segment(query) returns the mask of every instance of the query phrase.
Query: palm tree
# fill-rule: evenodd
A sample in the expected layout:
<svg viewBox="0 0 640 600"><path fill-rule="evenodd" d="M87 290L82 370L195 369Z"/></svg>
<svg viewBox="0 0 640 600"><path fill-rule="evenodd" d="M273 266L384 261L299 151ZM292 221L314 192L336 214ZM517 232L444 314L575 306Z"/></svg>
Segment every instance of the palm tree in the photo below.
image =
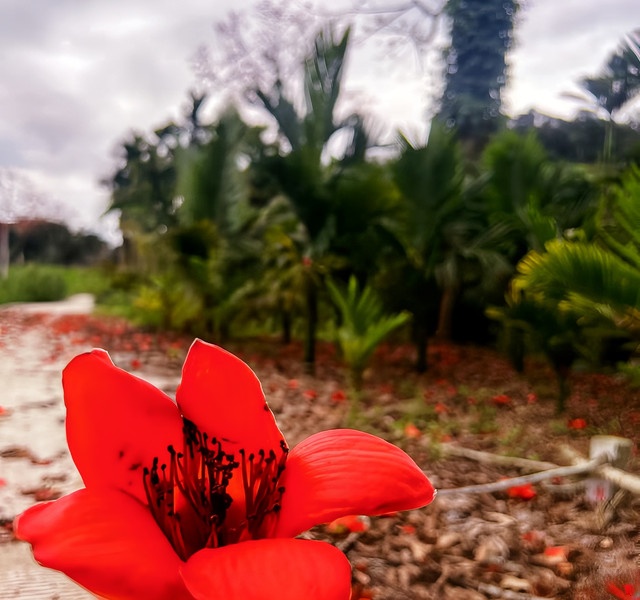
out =
<svg viewBox="0 0 640 600"><path fill-rule="evenodd" d="M223 114L215 125L206 128L208 141L182 149L177 152L178 176L176 191L182 202L179 211L180 223L192 224L205 220L215 224L220 235L231 234L241 218L237 213L247 208L249 190L245 174L241 173L237 163L239 155L243 152L243 144L248 134L249 128L234 110L228 110Z"/></svg>
<svg viewBox="0 0 640 600"><path fill-rule="evenodd" d="M466 278L470 272L485 273L491 270L495 279L501 280L510 270L508 264L495 248L497 242L503 235L500 226L488 227L481 208L472 206L472 187L467 186L460 149L453 133L438 124L433 124L427 144L417 147L404 140L401 154L392 167L396 182L402 198L400 215L397 220L395 232L406 261L403 285L410 285L414 288L398 295L409 303L396 307L412 311L417 357L416 367L420 372L426 369L427 340L434 326L438 336L447 340L451 335L454 310L463 287L481 283L475 275L471 281ZM439 294L439 305L437 309L437 325L432 320L433 306L430 297L435 293Z"/></svg>
<svg viewBox="0 0 640 600"><path fill-rule="evenodd" d="M618 113L625 109L637 96L640 91L640 29L632 32L626 36L616 51L610 55L599 75L583 78L578 82L583 91L583 95L573 94L566 95L582 101L586 100L592 104L595 112L605 113L606 123L603 158L606 163L612 158L614 124Z"/></svg>
<svg viewBox="0 0 640 600"><path fill-rule="evenodd" d="M281 82L277 82L269 92L257 90L256 95L277 123L280 142L276 147L265 147L261 158L254 165L261 175L275 182L277 189L288 201L293 212L301 225L303 242L302 258L306 267L304 271L304 290L306 313L306 326L304 360L308 368L312 369L314 364L320 283L325 272L338 227L337 204L334 193L341 186L340 182L355 166L363 163L367 140L362 119L356 114L338 122L334 113L339 96L350 31L346 31L337 39L332 31L322 31L316 38L313 52L304 64L304 106L302 112L298 111L292 101L287 98ZM327 145L337 132L342 132L347 140L339 157L333 158L327 156Z"/></svg>
<svg viewBox="0 0 640 600"><path fill-rule="evenodd" d="M123 235L124 258L126 262L135 264L141 259L140 252L138 247L143 240L164 233L177 223L175 196L176 171L173 155L160 149L159 144L151 141L139 133L133 133L121 143L121 164L113 175L103 180L103 184L111 191L111 200L107 212L120 211L120 225Z"/></svg>

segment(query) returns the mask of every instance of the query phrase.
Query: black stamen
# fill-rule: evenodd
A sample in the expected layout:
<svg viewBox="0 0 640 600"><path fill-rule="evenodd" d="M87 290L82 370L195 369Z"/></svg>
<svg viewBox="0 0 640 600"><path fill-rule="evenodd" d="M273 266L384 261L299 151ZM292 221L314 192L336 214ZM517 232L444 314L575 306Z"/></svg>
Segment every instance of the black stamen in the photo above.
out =
<svg viewBox="0 0 640 600"><path fill-rule="evenodd" d="M238 449L240 459L236 460L234 454L225 452L221 442L201 431L189 419L183 419L183 449L179 453L171 444L167 448L169 460L160 464L159 457L154 457L151 467L143 467L143 484L151 513L181 558L186 561L194 552L206 547L213 548L246 539L257 539L268 534L266 519L280 511L284 487L277 485L285 466L288 449L284 440L279 441L280 456L272 449L261 449L247 456L244 449ZM241 478L245 504L245 519L230 525L224 523L234 500L226 490L237 469Z"/></svg>

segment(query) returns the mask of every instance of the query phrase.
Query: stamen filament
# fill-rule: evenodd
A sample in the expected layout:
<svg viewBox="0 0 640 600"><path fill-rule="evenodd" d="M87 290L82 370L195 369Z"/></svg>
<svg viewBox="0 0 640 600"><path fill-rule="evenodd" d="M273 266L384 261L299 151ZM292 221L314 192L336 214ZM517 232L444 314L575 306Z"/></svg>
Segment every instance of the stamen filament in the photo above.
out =
<svg viewBox="0 0 640 600"><path fill-rule="evenodd" d="M158 457L153 458L152 466L143 468L143 485L151 514L167 537L183 561L201 548L214 548L241 540L258 539L267 535L265 519L271 519L278 513L284 488L277 483L284 470L288 449L283 439L280 444L280 456L272 449L246 454L245 449L239 449L240 459L236 462L234 454L226 453L219 441L200 431L192 422L184 419L182 452L177 452L173 446L168 446L169 461L161 464ZM233 522L227 523L227 514L234 500L226 490L235 472L242 478L244 519L238 517L238 511L234 512Z"/></svg>

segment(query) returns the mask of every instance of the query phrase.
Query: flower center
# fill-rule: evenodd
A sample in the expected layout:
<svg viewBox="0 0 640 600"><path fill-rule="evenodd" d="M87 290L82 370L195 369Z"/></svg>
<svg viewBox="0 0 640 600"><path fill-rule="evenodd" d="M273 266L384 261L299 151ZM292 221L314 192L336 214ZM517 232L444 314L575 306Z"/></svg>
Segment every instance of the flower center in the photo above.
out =
<svg viewBox="0 0 640 600"><path fill-rule="evenodd" d="M247 454L243 448L239 450L239 461L234 455L224 451L222 443L202 432L189 419L183 419L183 448L180 452L168 446L168 462L160 462L159 457L155 457L151 467L143 469L143 481L151 513L179 556L185 560L201 548L213 548L250 539L258 539L268 534L269 523L279 512L284 487L277 485L284 470L288 449L281 439L279 456L272 450Z"/></svg>

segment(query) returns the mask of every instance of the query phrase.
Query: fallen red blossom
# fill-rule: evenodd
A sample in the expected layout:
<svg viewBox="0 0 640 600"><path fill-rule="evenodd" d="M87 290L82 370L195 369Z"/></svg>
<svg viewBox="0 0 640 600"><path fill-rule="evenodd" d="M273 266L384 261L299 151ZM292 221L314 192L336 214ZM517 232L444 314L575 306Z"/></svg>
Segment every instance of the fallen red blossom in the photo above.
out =
<svg viewBox="0 0 640 600"><path fill-rule="evenodd" d="M350 515L348 516L340 517L329 523L327 526L328 532L335 534L359 532L363 532L368 530L370 526L370 520L368 517L359 515Z"/></svg>
<svg viewBox="0 0 640 600"><path fill-rule="evenodd" d="M344 391L342 390L335 390L331 395L331 401L335 403L340 403L345 401L346 399L346 395Z"/></svg>
<svg viewBox="0 0 640 600"><path fill-rule="evenodd" d="M407 438L416 439L421 437L422 433L415 424L411 423L407 423L404 429L404 433Z"/></svg>
<svg viewBox="0 0 640 600"><path fill-rule="evenodd" d="M537 493L530 482L522 485L510 487L507 491L508 496L511 498L515 498L525 500L529 500L535 497Z"/></svg>
<svg viewBox="0 0 640 600"><path fill-rule="evenodd" d="M512 400L508 395L504 394L495 395L492 399L493 404L497 406L503 406L511 404Z"/></svg>
<svg viewBox="0 0 640 600"><path fill-rule="evenodd" d="M627 583L622 585L622 589L612 582L608 582L606 588L607 586L607 591L613 595L620 600L635 600L640 597L640 588L636 589L634 585Z"/></svg>

